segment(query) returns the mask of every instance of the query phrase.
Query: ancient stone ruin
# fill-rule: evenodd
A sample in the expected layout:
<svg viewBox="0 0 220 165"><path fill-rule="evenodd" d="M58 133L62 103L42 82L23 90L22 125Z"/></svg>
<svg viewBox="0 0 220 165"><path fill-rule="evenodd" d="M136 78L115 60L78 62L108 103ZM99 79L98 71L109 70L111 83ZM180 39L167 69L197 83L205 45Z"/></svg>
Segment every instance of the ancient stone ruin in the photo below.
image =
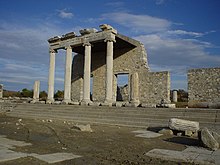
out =
<svg viewBox="0 0 220 165"><path fill-rule="evenodd" d="M3 98L3 84L0 84L0 99Z"/></svg>
<svg viewBox="0 0 220 165"><path fill-rule="evenodd" d="M170 77L169 72L150 72L147 59L147 54L143 44L138 41L118 33L114 28L106 24L100 25L100 31L93 29L86 29L80 30L80 36L78 36L73 32L65 34L61 37L57 36L49 39L50 61L48 88L48 96L47 103L54 103L54 84L55 58L56 54L59 49L66 49L66 62L64 86L64 103L77 102L87 105L97 103L110 106L117 101L117 76L123 74L128 74L128 101L130 105L137 106L141 104L153 104L170 103ZM92 101L91 96L90 82L91 76L93 80L92 93ZM72 60L72 52L75 52L74 58Z"/></svg>
<svg viewBox="0 0 220 165"><path fill-rule="evenodd" d="M220 108L220 68L203 68L201 69L192 69L188 71L188 99L189 103L187 104L191 107L195 107L212 108Z"/></svg>

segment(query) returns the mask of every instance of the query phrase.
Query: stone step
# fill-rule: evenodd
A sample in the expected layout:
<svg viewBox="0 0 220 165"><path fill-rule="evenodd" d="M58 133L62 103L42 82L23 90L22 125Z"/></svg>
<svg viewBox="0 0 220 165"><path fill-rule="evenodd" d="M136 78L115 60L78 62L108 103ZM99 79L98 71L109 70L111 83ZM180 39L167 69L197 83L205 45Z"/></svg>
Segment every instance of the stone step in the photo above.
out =
<svg viewBox="0 0 220 165"><path fill-rule="evenodd" d="M56 107L57 108L48 107L50 108L46 107L43 108L39 106L37 107L30 107L26 106L26 107L19 106L14 109L15 110L22 110L22 111L34 109L36 111L47 111L54 112L58 111L69 112L78 113L91 114L95 114L106 115L104 114L118 115L122 114L127 115L153 115L160 116L182 117L182 116L186 117L190 117L192 116L198 118L215 119L219 119L220 117L220 111L214 111L207 113L201 113L200 111L196 112L198 111L191 112L193 111L184 111L186 112L179 111L175 111L173 110L168 112L163 110L154 109L154 110L148 109L150 110L126 110L122 108L115 110L106 110L108 111L101 109L102 110L95 108L97 107L92 107L92 109L91 110L87 108L77 108L81 106L79 106L76 108L72 109Z"/></svg>
<svg viewBox="0 0 220 165"><path fill-rule="evenodd" d="M220 127L220 110L194 109L177 109L155 108L145 108L123 107L109 107L101 106L97 107L91 106L64 105L59 105L37 104L9 104L8 106L12 106L14 107L12 111L7 113L8 115L23 118L28 117L38 119L47 119L49 118L63 120L68 120L76 122L92 123L96 123L116 125L122 125L143 127L155 125L156 126L167 126L169 118L179 118L194 121L198 121L202 125L213 125Z"/></svg>
<svg viewBox="0 0 220 165"><path fill-rule="evenodd" d="M113 107L94 107L96 108L89 106L67 106L69 105L46 106L39 105L37 106L33 104L30 104L33 106L21 106L19 105L15 108L18 109L30 109L34 108L36 110L40 109L41 110L68 110L73 111L82 110L86 113L89 113L90 111L95 112L103 112L103 113L107 111L108 112L117 113L136 114L156 114L161 114L161 115L165 114L169 114L169 112L176 115L187 116L195 115L195 113L199 115L200 116L205 116L216 117L216 115L217 113L219 118L220 116L220 111L218 110L207 111L201 110L187 110L177 109L171 110L173 109L169 109L147 108L149 109L143 108L139 108L123 107L119 108Z"/></svg>
<svg viewBox="0 0 220 165"><path fill-rule="evenodd" d="M190 112L195 113L193 112L206 113L213 113L217 111L220 113L220 110L212 109L183 109L179 108L175 109L161 108L149 108L131 107L114 107L98 106L94 108L94 106L86 106L68 105L57 105L39 104L14 104L14 106L26 108L24 107L34 108L38 109L37 108L41 109L44 108L49 108L47 107L54 109L54 110L58 109L60 110L61 108L66 109L75 110L80 109L91 110L92 108L93 112L95 110L99 110L103 111L108 110L106 111L113 110L118 111L125 110L131 112L137 112L137 110L141 111L154 112Z"/></svg>
<svg viewBox="0 0 220 165"><path fill-rule="evenodd" d="M82 111L78 111L60 110L61 111L55 110L35 110L34 112L28 109L16 109L16 112L34 113L49 114L64 115L69 116L67 115L72 115L76 116L81 117L85 116L93 118L112 118L116 117L116 118L120 117L133 118L140 118L161 119L165 119L169 120L171 118L181 118L194 121L197 121L202 122L200 121L207 122L215 122L216 120L215 116L213 117L209 116L207 119L207 116L201 116L195 117L191 115L189 116L184 116L180 114L159 114L153 113L155 114L129 114L117 112L114 113L109 111L110 112L102 112L92 111L88 112Z"/></svg>
<svg viewBox="0 0 220 165"><path fill-rule="evenodd" d="M105 119L95 118L97 119L92 118L80 117L80 118L72 116L73 117L67 116L55 116L53 115L43 116L39 114L33 114L20 113L16 114L9 114L9 116L17 117L21 118L25 118L42 119L52 119L64 121L70 121L75 123L79 123L96 124L101 124L116 125L123 126L136 127L140 127L145 128L151 126L167 126L167 122L165 122L160 120L157 122L155 121L141 122L138 120L139 121L123 120Z"/></svg>
<svg viewBox="0 0 220 165"><path fill-rule="evenodd" d="M71 111L63 111L65 110L57 111L50 110L48 111L42 111L30 110L26 109L24 110L17 110L11 113L14 114L24 114L24 116L29 114L34 115L40 115L47 116L51 115L56 116L63 116L63 117L67 116L72 116L79 119L82 118L100 119L104 119L108 120L109 119L113 119L114 121L119 120L125 120L138 121L147 122L152 121L156 122L158 121L169 122L167 121L171 118L177 117L172 115L167 116L153 115L154 116L150 115L143 114L143 115L138 114L138 115L118 114L112 114L112 111L109 115L109 112L102 114L95 114L94 112L88 113L84 113L84 111L79 112ZM201 123L211 124L213 123L217 123L219 122L215 120L217 119L206 118L202 118L189 116L179 116L179 118L188 120L197 121Z"/></svg>

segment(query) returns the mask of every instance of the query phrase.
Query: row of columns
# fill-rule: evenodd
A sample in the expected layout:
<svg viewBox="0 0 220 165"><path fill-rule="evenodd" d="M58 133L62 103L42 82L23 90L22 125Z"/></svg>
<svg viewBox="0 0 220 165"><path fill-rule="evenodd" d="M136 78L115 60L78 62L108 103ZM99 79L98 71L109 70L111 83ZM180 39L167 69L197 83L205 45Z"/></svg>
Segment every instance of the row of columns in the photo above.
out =
<svg viewBox="0 0 220 165"><path fill-rule="evenodd" d="M115 42L115 40L110 38L111 39L106 39L105 42L107 42L106 63L106 88L105 103L112 103L112 97L113 77L113 42ZM82 45L85 47L84 51L84 57L85 55L84 62L84 68L83 89L83 97L82 101L84 104L88 104L91 102L90 97L90 85L91 65L91 44L88 42L86 42ZM72 63L72 48L73 47L69 46L66 49L66 61L64 87L64 98L63 102L67 103L71 101L71 83ZM48 84L48 94L47 103L50 103L54 102L54 87L55 67L55 57L56 51L54 50L50 50L50 60Z"/></svg>

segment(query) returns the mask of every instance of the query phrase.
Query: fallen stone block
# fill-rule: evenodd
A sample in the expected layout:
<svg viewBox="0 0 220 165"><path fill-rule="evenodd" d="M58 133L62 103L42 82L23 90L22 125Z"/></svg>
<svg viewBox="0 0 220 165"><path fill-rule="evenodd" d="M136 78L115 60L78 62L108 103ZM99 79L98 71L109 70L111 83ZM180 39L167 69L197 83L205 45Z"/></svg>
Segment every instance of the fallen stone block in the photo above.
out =
<svg viewBox="0 0 220 165"><path fill-rule="evenodd" d="M190 130L185 130L185 134L183 135L191 137L193 134L194 133Z"/></svg>
<svg viewBox="0 0 220 165"><path fill-rule="evenodd" d="M153 104L143 103L142 102L141 107L146 108L156 108L156 104Z"/></svg>
<svg viewBox="0 0 220 165"><path fill-rule="evenodd" d="M81 125L77 124L73 126L72 129L76 129L81 131L84 132L93 132L90 126L90 124L85 125Z"/></svg>
<svg viewBox="0 0 220 165"><path fill-rule="evenodd" d="M170 129L175 130L182 131L186 131L186 130L194 132L197 132L199 129L199 122L186 120L174 118L171 118L169 121L168 125Z"/></svg>
<svg viewBox="0 0 220 165"><path fill-rule="evenodd" d="M163 128L163 129L158 132L159 133L165 135L173 135L173 131L170 129Z"/></svg>
<svg viewBox="0 0 220 165"><path fill-rule="evenodd" d="M215 151L216 150L219 148L219 144L215 139L209 130L205 127L206 128L201 129L200 135L199 138L205 147L209 148L210 149Z"/></svg>
<svg viewBox="0 0 220 165"><path fill-rule="evenodd" d="M217 132L213 132L212 130L212 135L219 144L220 144L220 136Z"/></svg>

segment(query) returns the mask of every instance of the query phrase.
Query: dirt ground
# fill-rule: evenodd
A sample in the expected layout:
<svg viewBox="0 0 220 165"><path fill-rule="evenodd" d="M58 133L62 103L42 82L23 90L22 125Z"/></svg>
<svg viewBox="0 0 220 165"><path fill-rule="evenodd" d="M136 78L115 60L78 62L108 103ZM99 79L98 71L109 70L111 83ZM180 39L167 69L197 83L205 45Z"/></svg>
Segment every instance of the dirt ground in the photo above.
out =
<svg viewBox="0 0 220 165"><path fill-rule="evenodd" d="M195 139L183 137L179 137L172 135L166 136L164 135L156 138L146 139L148 138L135 137L135 134L130 131L140 130L140 128L135 128L101 125L91 125L93 132L81 132L72 128L75 123L64 121L47 121L27 119L18 120L19 118L8 117L3 114L0 114L0 135L5 135L11 139L32 143L32 146L18 147L13 150L27 153L48 154L48 153L63 152L71 153L83 156L80 158L60 162L54 164L61 165L102 165L120 165L141 165L145 164L150 165L162 164L173 165L179 165L184 163L169 162L164 160L154 159L145 156L145 153L155 148L178 150L182 150L186 148L186 145L198 145L198 141ZM16 164L28 165L33 164L31 165L48 164L33 157L27 157L1 163L0 165L12 165Z"/></svg>

